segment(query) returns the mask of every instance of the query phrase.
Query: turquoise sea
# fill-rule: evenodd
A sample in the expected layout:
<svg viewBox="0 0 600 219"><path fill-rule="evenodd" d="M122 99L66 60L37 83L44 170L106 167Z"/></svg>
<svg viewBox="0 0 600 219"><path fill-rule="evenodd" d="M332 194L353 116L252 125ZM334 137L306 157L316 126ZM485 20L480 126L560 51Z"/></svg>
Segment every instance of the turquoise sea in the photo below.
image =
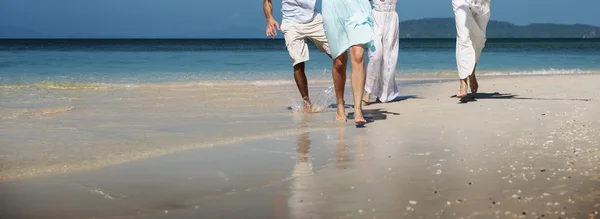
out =
<svg viewBox="0 0 600 219"><path fill-rule="evenodd" d="M126 84L168 82L190 82L240 80L265 82L283 80L293 80L291 62L283 40L259 39L1 39L0 44L0 84L7 85L47 82L98 83L113 83ZM600 70L600 39L489 39L478 68L482 72L489 74L531 74L582 73ZM442 75L451 76L455 74L455 39L401 39L397 71L398 75L414 75L431 76ZM311 79L326 79L330 77L331 60L324 54L317 51L310 42L311 58L307 65L307 73Z"/></svg>

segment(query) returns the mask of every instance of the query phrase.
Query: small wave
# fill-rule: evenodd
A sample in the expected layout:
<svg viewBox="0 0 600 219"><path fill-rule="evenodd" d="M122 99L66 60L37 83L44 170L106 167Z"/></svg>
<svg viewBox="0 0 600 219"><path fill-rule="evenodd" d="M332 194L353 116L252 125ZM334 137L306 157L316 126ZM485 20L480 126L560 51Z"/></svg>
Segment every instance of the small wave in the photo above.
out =
<svg viewBox="0 0 600 219"><path fill-rule="evenodd" d="M54 115L71 111L75 109L75 106L62 106L58 107L52 107L37 109L26 109L10 110L12 111L6 110L0 110L0 119L5 120L23 119L27 119L41 117Z"/></svg>
<svg viewBox="0 0 600 219"><path fill-rule="evenodd" d="M502 76L507 75L505 76L514 75L552 75L573 74L586 74L597 73L599 72L577 69L557 69L552 68L548 69L544 69L527 71L520 71L500 72L496 71L490 72L486 72L482 73L483 75L492 76Z"/></svg>
<svg viewBox="0 0 600 219"><path fill-rule="evenodd" d="M176 82L144 83L132 83L128 84L112 83L97 83L75 82L45 81L28 84L1 84L0 89L5 91L33 89L45 91L74 91L97 90L123 89L148 88L182 88L205 87L220 87L243 86L247 86L249 85L262 87L269 86L291 85L296 83L292 80L224 80L212 80L208 81L198 81ZM330 79L318 79L309 81L309 83L329 83Z"/></svg>
<svg viewBox="0 0 600 219"><path fill-rule="evenodd" d="M30 85L32 86L43 89L69 90L95 89L104 89L108 87L106 84L100 83L89 83L67 82L45 81L41 81L43 82L38 82Z"/></svg>
<svg viewBox="0 0 600 219"><path fill-rule="evenodd" d="M215 83L207 82L199 82L195 84L199 86L214 87L215 85Z"/></svg>
<svg viewBox="0 0 600 219"><path fill-rule="evenodd" d="M110 87L110 84L98 83L87 83L69 82L47 81L42 81L37 83L27 84L12 84L0 85L0 89L27 89L50 90L90 90L105 89Z"/></svg>
<svg viewBox="0 0 600 219"><path fill-rule="evenodd" d="M201 80L195 81L195 80L175 82L159 82L147 83L133 82L129 83L87 82L44 81L27 84L0 84L0 95L4 92L12 90L20 90L33 89L52 92L53 91L78 91L99 90L148 88L152 89L169 88L219 87L246 86L257 86L261 87L289 85L295 84L293 79L286 80L284 79L275 79L271 80ZM580 74L599 73L598 69L594 71L577 69L557 69L552 68L547 69L516 71L478 70L478 74L486 76L534 75ZM396 78L454 78L457 74L456 70L447 70L449 71L426 72L396 72ZM332 79L329 77L314 77L309 80L309 84L330 84Z"/></svg>
<svg viewBox="0 0 600 219"><path fill-rule="evenodd" d="M589 74L600 73L600 70L593 70L571 69L559 69L549 68L547 69L524 70L520 71L508 70L504 71L492 70L477 70L477 75L488 76L506 76L535 75L555 75L578 74ZM448 78L454 78L459 74L455 69L450 71L426 72L397 72L396 77L400 79L421 78L419 79Z"/></svg>
<svg viewBox="0 0 600 219"><path fill-rule="evenodd" d="M250 84L258 86L262 86L279 85L284 85L293 84L294 82L290 80L262 80L260 81L256 81L250 82Z"/></svg>

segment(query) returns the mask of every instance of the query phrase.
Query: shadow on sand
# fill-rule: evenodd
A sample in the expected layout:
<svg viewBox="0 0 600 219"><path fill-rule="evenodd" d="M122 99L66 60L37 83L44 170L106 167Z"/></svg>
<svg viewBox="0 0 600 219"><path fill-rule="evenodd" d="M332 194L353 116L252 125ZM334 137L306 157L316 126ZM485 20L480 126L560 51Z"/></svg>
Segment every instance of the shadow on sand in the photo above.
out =
<svg viewBox="0 0 600 219"><path fill-rule="evenodd" d="M543 98L523 97L519 97L519 95L514 95L509 93L505 94L499 93L500 92L496 92L492 93L482 93L470 94L465 97L461 98L458 103L465 103L477 101L477 99L504 99L527 100L537 100L558 101L591 101L591 99L566 98ZM452 98L456 98L456 94L450 97Z"/></svg>
<svg viewBox="0 0 600 219"><path fill-rule="evenodd" d="M379 108L381 109L363 109L363 113L364 117L367 121L367 124L372 123L378 120L386 120L388 115L400 115L400 113L390 112L386 110ZM386 103L391 103L398 102L410 99L422 99L415 95L406 95L404 96L399 96L392 100ZM350 121L354 121L354 112L348 114L347 119ZM355 104L345 104L344 107L346 109L353 109ZM335 110L337 108L337 104L330 104L327 108ZM366 126L363 125L357 125L358 128L362 128ZM287 106L288 110L292 110L292 106ZM367 105L379 104L374 102Z"/></svg>
<svg viewBox="0 0 600 219"><path fill-rule="evenodd" d="M400 115L399 113L391 112L381 109L363 109L363 115L368 124L378 120L383 120L387 119L387 114L394 115ZM407 95L405 96L399 96L394 99L394 100L387 102L388 103L398 102L410 99L420 99L418 96L414 95ZM348 113L347 119L350 121L354 120L354 113ZM354 104L345 104L343 108L350 109L354 108ZM337 109L337 104L332 104L328 107L332 109ZM363 128L366 126L364 125L357 125L357 128ZM375 103L371 103L367 105L371 105Z"/></svg>
<svg viewBox="0 0 600 219"><path fill-rule="evenodd" d="M421 99L421 98L415 95L408 95L404 96L399 96L392 100L386 103L391 103L398 102L410 99ZM348 109L349 108L354 108L354 104L346 104L345 103L344 108ZM330 104L328 108L336 109L337 108L337 104ZM380 104L381 103L372 102L370 102L366 105Z"/></svg>
<svg viewBox="0 0 600 219"><path fill-rule="evenodd" d="M372 123L378 120L386 120L388 115L400 115L400 113L390 112L386 110L380 109L363 109L363 115L365 119L367 122L367 124ZM354 112L350 113L349 112L347 118L350 122L354 120ZM363 128L366 126L364 125L356 125L358 129L359 128Z"/></svg>
<svg viewBox="0 0 600 219"><path fill-rule="evenodd" d="M398 102L410 99L421 99L421 98L415 95L408 95L406 96L399 96L392 100L387 102L387 103L391 103ZM380 104L383 102L370 102L365 105L369 106L368 105Z"/></svg>

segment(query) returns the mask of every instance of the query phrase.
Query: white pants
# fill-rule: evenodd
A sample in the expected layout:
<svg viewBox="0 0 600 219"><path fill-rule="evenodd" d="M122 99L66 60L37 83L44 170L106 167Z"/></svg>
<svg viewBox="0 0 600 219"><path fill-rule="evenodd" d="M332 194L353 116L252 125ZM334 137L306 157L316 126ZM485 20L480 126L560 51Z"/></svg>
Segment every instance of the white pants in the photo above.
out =
<svg viewBox="0 0 600 219"><path fill-rule="evenodd" d="M380 11L372 10L372 16L374 20L374 44L377 49L373 52L369 51L369 61L367 71L365 86L366 91L378 97L383 102L388 102L395 99L398 95L398 88L395 79L395 71L398 57L399 39L399 26L398 15L396 11Z"/></svg>
<svg viewBox="0 0 600 219"><path fill-rule="evenodd" d="M455 21L457 33L456 50L456 59L458 71L460 79L464 79L471 75L475 68L475 67L479 60L482 51L485 46L486 39L486 30L488 22L490 18L490 13L489 11L483 14L479 14L471 9L471 6L467 0L452 0L455 17Z"/></svg>

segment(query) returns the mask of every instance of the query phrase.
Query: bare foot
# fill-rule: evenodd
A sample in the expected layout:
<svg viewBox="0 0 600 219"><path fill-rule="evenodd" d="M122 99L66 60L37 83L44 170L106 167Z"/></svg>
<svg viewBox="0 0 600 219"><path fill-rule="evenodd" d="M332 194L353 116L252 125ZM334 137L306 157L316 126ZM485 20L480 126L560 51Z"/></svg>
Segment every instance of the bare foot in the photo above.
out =
<svg viewBox="0 0 600 219"><path fill-rule="evenodd" d="M370 98L370 93L366 92L366 93L363 97L362 101L364 104L366 106L370 104L369 102Z"/></svg>
<svg viewBox="0 0 600 219"><path fill-rule="evenodd" d="M465 78L460 80L460 86L459 93L455 96L458 98L462 98L467 96L468 95L467 90L468 85L467 83L467 79Z"/></svg>
<svg viewBox="0 0 600 219"><path fill-rule="evenodd" d="M356 124L359 125L363 125L367 123L365 119L363 118L356 118L355 116L355 120L354 118Z"/></svg>
<svg viewBox="0 0 600 219"><path fill-rule="evenodd" d="M336 114L336 121L342 122L346 122L347 121L347 117L345 111L346 110L338 110Z"/></svg>
<svg viewBox="0 0 600 219"><path fill-rule="evenodd" d="M477 94L478 88L478 82L474 73L469 76L469 82L471 90L471 93L475 94L476 92Z"/></svg>
<svg viewBox="0 0 600 219"><path fill-rule="evenodd" d="M355 111L354 116L354 120L357 125L362 125L366 124L366 121L363 116L361 111Z"/></svg>
<svg viewBox="0 0 600 219"><path fill-rule="evenodd" d="M312 111L312 102L311 104L310 100L305 100L304 103L304 113L311 113Z"/></svg>
<svg viewBox="0 0 600 219"><path fill-rule="evenodd" d="M308 104L304 106L304 113L311 113L313 112L312 107L313 106Z"/></svg>

